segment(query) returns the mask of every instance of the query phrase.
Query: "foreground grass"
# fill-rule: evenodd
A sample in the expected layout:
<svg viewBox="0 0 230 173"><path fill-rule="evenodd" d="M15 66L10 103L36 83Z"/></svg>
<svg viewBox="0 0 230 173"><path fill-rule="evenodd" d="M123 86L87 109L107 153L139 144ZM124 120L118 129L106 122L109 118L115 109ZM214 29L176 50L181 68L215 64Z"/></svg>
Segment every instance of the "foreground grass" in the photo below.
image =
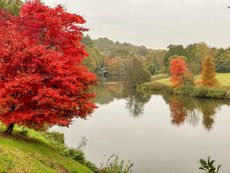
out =
<svg viewBox="0 0 230 173"><path fill-rule="evenodd" d="M83 165L82 165L75 161L62 155L52 146L51 148L52 142L41 133L29 129L26 135L30 137L25 137L19 134L23 130L17 127L16 132L13 136L6 136L2 133L0 133L0 172L3 173L93 173L90 169ZM1 126L1 132L3 129Z"/></svg>
<svg viewBox="0 0 230 173"><path fill-rule="evenodd" d="M220 85L221 86L226 87L230 87L230 73L217 73L216 77ZM156 80L154 82L162 83L163 84L171 86L169 85L171 85L170 80L170 78L166 78L162 79ZM201 75L196 75L195 78L195 80L199 80L201 79Z"/></svg>

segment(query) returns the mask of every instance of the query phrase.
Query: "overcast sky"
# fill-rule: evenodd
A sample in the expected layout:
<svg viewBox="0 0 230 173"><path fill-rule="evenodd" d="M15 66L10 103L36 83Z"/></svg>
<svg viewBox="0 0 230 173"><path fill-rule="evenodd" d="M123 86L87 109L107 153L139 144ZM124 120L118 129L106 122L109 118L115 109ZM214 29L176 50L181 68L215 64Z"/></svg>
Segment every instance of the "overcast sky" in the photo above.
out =
<svg viewBox="0 0 230 173"><path fill-rule="evenodd" d="M132 43L138 45L144 45L150 48L158 49L159 48L165 48L170 44L181 44L185 45L196 42L206 42L209 46L224 47L230 47L230 9L226 9L230 4L230 0L43 0L48 5L64 4L68 11L83 15L87 22L87 26L90 30L89 34L92 38L107 37L115 41L126 42Z"/></svg>

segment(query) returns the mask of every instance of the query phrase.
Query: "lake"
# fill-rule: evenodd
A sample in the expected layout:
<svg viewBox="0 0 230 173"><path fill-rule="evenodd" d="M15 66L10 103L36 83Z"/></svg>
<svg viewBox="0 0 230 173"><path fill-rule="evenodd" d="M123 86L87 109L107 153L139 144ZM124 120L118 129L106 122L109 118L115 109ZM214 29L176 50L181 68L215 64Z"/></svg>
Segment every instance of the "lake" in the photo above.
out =
<svg viewBox="0 0 230 173"><path fill-rule="evenodd" d="M102 84L96 89L97 97L95 101L98 107L92 115L85 120L76 119L69 128L53 128L65 133L65 142L70 147L77 147L82 137L87 137L87 144L83 149L86 155L87 159L99 165L107 160L108 156L113 154L117 154L121 160L129 160L135 164L132 169L134 173L200 173L198 169L199 165L198 160L210 156L216 160L217 164L222 164L221 173L230 172L230 156L225 147L230 146L230 102L225 100L213 100L195 99L183 97L139 94L133 93L124 94L122 85L118 83Z"/></svg>

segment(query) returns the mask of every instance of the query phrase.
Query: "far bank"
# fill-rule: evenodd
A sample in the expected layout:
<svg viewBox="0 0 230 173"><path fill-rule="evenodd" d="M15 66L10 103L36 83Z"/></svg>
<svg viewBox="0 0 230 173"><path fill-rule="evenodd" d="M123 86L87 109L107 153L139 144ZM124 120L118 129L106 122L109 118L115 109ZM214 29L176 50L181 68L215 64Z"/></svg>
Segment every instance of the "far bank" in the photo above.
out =
<svg viewBox="0 0 230 173"><path fill-rule="evenodd" d="M219 83L219 85L215 87L207 87L199 85L193 85L185 86L177 88L173 88L170 82L170 78L164 75L159 75L153 76L151 82L148 82L143 84L139 86L139 89L143 91L147 91L152 93L171 94L176 95L180 95L198 98L219 99L230 99L230 73L217 73L216 77ZM200 75L196 75L195 78L195 83L200 80Z"/></svg>

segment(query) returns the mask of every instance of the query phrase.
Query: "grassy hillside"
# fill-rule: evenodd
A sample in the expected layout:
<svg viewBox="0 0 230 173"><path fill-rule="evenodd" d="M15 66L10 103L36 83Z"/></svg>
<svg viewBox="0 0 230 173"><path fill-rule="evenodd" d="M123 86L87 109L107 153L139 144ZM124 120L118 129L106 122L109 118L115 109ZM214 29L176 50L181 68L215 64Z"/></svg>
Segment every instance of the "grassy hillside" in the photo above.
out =
<svg viewBox="0 0 230 173"><path fill-rule="evenodd" d="M230 73L218 73L216 76L217 79L220 85L220 86L229 87L230 87ZM154 81L157 82L167 85L170 85L170 81L169 78L166 78L158 80ZM198 75L194 77L196 78L194 79L198 80L202 77L199 75Z"/></svg>
<svg viewBox="0 0 230 173"><path fill-rule="evenodd" d="M69 158L62 155L53 147L52 142L46 136L41 133L31 130L27 130L26 133L28 135L21 135L26 132L20 128L16 128L16 133L13 134L13 136L6 136L2 133L0 133L0 172L3 173L93 173L90 169ZM1 131L3 130L1 127Z"/></svg>

